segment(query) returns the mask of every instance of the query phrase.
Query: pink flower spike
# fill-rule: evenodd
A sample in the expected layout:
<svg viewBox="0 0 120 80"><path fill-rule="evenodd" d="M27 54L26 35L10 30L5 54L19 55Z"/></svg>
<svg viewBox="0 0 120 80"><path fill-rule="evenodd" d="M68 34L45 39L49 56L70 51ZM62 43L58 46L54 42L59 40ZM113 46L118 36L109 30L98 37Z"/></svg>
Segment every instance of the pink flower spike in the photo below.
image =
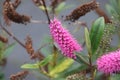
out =
<svg viewBox="0 0 120 80"><path fill-rule="evenodd" d="M120 48L119 50L115 50L117 51L110 52L104 55L97 59L97 69L102 72L106 74L117 73L115 72L120 72Z"/></svg>
<svg viewBox="0 0 120 80"><path fill-rule="evenodd" d="M61 50L64 56L71 58L76 59L76 55L73 53L76 51L81 51L82 49L82 48L73 37L69 32L67 29L63 28L61 22L55 18L53 19L55 20L51 20L49 27L50 27L50 32L55 42L57 43Z"/></svg>

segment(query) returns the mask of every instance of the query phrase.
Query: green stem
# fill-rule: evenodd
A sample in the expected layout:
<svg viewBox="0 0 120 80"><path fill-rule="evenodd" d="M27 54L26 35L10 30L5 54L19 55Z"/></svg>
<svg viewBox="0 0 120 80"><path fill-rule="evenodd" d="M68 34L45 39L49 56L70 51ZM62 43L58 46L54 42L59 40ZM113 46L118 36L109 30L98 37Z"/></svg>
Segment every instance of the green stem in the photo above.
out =
<svg viewBox="0 0 120 80"><path fill-rule="evenodd" d="M53 45L54 50L53 48L54 52L53 53L53 67L55 67L57 62L56 63L57 59L57 55L58 57L57 52L57 48Z"/></svg>

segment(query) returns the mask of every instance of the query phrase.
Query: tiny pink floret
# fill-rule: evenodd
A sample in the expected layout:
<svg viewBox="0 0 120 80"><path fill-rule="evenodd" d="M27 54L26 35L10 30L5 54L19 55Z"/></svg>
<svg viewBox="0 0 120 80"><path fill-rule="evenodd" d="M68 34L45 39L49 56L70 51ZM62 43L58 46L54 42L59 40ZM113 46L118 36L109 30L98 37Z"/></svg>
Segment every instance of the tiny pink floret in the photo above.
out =
<svg viewBox="0 0 120 80"><path fill-rule="evenodd" d="M81 51L82 50L82 46L81 48L80 43L79 45L74 37L73 39L73 37L69 32L67 29L63 28L61 22L55 18L53 19L55 20L51 20L49 27L50 27L50 32L54 40L59 46L64 56L71 58L76 59L76 55L73 53L76 51Z"/></svg>
<svg viewBox="0 0 120 80"><path fill-rule="evenodd" d="M115 50L117 51L110 52L104 55L97 59L97 69L102 72L106 74L117 73L115 72L120 72L120 48L119 50Z"/></svg>

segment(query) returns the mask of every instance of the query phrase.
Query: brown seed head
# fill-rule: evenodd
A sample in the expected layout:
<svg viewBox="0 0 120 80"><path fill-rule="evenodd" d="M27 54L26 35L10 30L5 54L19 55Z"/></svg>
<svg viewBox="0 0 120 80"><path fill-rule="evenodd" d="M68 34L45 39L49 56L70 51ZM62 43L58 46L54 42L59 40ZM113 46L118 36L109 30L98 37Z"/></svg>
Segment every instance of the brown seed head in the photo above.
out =
<svg viewBox="0 0 120 80"><path fill-rule="evenodd" d="M7 25L10 25L10 21L12 21L16 23L27 24L25 23L30 22L30 17L25 15L22 15L15 11L15 10L18 6L19 3L20 5L20 1L18 0L19 1L16 0L15 4L13 4L13 3L9 1L5 1L3 4L3 11L4 19ZM18 2L18 3L17 4L17 2Z"/></svg>
<svg viewBox="0 0 120 80"><path fill-rule="evenodd" d="M29 52L27 53L31 55L30 56L34 54L33 43L32 45L32 40L30 36L27 36L25 44L27 52Z"/></svg>
<svg viewBox="0 0 120 80"><path fill-rule="evenodd" d="M64 20L69 20L73 22L76 20L78 20L81 16L85 16L84 15L92 10L96 9L99 5L96 1L92 1L88 3L86 3L80 6L75 9L67 16L66 15L66 19Z"/></svg>
<svg viewBox="0 0 120 80"><path fill-rule="evenodd" d="M19 72L15 74L10 75L10 80L22 80L30 73L27 71L23 71Z"/></svg>

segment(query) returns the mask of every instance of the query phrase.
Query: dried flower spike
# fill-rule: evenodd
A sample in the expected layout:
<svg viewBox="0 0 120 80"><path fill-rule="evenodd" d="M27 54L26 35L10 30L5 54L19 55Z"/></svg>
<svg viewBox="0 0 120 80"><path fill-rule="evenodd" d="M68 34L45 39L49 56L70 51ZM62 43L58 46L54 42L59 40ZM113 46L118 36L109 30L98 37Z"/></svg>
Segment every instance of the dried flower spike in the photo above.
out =
<svg viewBox="0 0 120 80"><path fill-rule="evenodd" d="M20 71L22 72L17 72L19 73L15 74L10 75L10 80L22 80L30 73L27 71Z"/></svg>
<svg viewBox="0 0 120 80"><path fill-rule="evenodd" d="M17 11L16 13L15 8L18 6L14 4L14 6L12 2L6 0L3 5L3 13L4 19L7 25L10 25L10 21L12 21L16 23L27 24L25 23L30 22L30 17L26 15L20 15Z"/></svg>
<svg viewBox="0 0 120 80"><path fill-rule="evenodd" d="M54 40L59 46L64 56L66 56L70 58L76 59L76 54L75 56L74 51L81 51L82 49L82 48L73 37L69 32L67 29L63 28L61 22L55 18L53 19L55 20L51 20L50 25L49 24L51 34Z"/></svg>
<svg viewBox="0 0 120 80"><path fill-rule="evenodd" d="M42 60L44 59L44 57L41 52L37 51L35 52L33 48L33 45L32 40L30 36L27 36L25 44L26 50L30 56L31 59L35 59Z"/></svg>
<svg viewBox="0 0 120 80"><path fill-rule="evenodd" d="M112 52L109 52L106 54L97 59L97 69L102 72L106 74L108 74L120 72L120 49Z"/></svg>
<svg viewBox="0 0 120 80"><path fill-rule="evenodd" d="M0 35L0 41L4 42L2 43L7 43L8 42L8 38L4 37L5 36Z"/></svg>
<svg viewBox="0 0 120 80"><path fill-rule="evenodd" d="M99 5L95 0L92 1L88 3L86 3L80 6L75 9L67 16L66 15L66 19L64 20L69 20L73 22L76 20L78 20L81 16L85 16L84 15L92 10L96 9Z"/></svg>
<svg viewBox="0 0 120 80"><path fill-rule="evenodd" d="M33 43L32 45L32 40L30 36L27 36L25 44L26 48L27 51L30 56L34 54Z"/></svg>

